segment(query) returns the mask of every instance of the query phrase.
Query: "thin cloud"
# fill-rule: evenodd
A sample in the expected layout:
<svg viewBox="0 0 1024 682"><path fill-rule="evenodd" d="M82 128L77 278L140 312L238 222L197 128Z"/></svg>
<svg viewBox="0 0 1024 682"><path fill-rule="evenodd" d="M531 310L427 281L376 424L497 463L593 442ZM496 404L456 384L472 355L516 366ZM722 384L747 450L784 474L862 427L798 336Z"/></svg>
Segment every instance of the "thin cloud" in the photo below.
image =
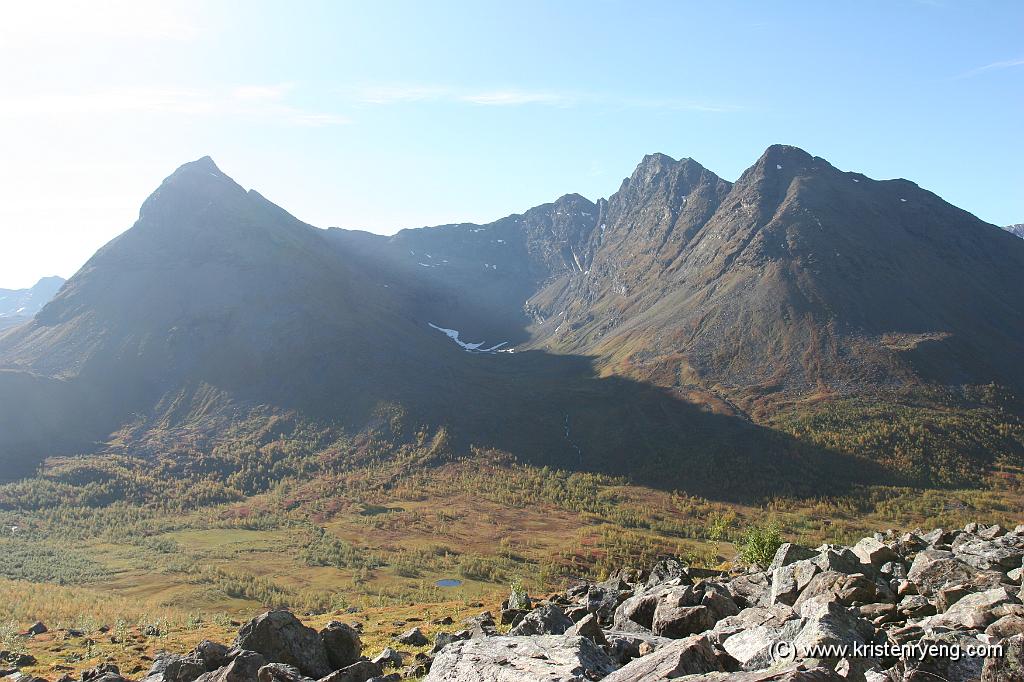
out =
<svg viewBox="0 0 1024 682"><path fill-rule="evenodd" d="M544 104L558 106L567 106L575 101L570 96L556 93L534 92L511 90L499 90L497 91L483 92L464 94L457 97L461 101L479 105L492 106L514 106L532 104Z"/></svg>
<svg viewBox="0 0 1024 682"><path fill-rule="evenodd" d="M564 108L586 104L633 108L643 108L720 113L740 111L743 107L727 103L677 98L647 98L579 92L561 92L502 88L486 90L475 90L427 85L398 85L366 88L344 93L351 99L358 103L366 105L385 105L427 102L438 102L498 107L537 105Z"/></svg>
<svg viewBox="0 0 1024 682"><path fill-rule="evenodd" d="M1024 66L1024 57L994 62L974 69L958 76L958 78L967 78L991 71L1000 70L1022 66Z"/></svg>
<svg viewBox="0 0 1024 682"><path fill-rule="evenodd" d="M38 93L0 99L0 118L46 117L131 114L165 114L219 117L245 117L265 119L300 126L321 126L342 125L352 122L346 117L328 112L311 111L287 103L284 98L293 87L289 84L273 85L251 85L237 86L224 91L146 88L94 91L74 93Z"/></svg>

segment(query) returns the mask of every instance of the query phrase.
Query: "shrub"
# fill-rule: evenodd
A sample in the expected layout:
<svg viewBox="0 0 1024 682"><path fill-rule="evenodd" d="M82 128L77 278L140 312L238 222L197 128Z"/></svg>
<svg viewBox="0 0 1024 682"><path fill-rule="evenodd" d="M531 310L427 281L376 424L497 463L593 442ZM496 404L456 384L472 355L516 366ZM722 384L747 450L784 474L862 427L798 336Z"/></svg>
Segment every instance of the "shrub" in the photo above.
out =
<svg viewBox="0 0 1024 682"><path fill-rule="evenodd" d="M766 566L770 563L776 552L783 542L780 530L777 524L773 522L769 522L762 525L755 525L748 527L743 537L740 548L739 557L744 563Z"/></svg>

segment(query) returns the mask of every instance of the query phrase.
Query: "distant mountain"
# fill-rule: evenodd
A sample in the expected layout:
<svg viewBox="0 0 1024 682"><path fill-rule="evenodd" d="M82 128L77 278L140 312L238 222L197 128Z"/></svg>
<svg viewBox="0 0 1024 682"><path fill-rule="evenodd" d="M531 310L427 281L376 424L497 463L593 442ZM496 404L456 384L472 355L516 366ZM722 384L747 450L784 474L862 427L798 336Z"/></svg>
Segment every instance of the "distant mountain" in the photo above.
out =
<svg viewBox="0 0 1024 682"><path fill-rule="evenodd" d="M30 322L0 334L0 459L14 476L55 451L101 451L113 431L140 454L151 435L177 432L212 437L231 432L246 415L288 413L366 434L366 457L379 456L378 442L423 438L424 429L442 429L452 449L495 448L533 462L608 472L704 492L785 485L813 492L851 473L843 458L751 422L750 406L766 399L796 403L827 394L861 396L896 387L990 384L1024 387L1024 301L1024 243L904 180L880 181L841 171L795 147L773 146L733 184L690 160L648 155L612 197L593 202L574 194L486 225L462 224L402 231L391 237L305 225L254 191L241 189L207 157L178 168L145 203L135 226L102 248Z"/></svg>
<svg viewBox="0 0 1024 682"><path fill-rule="evenodd" d="M1015 224L1004 227L1004 229L1013 234L1019 237L1024 238L1024 222L1019 224Z"/></svg>
<svg viewBox="0 0 1024 682"><path fill-rule="evenodd" d="M61 277L54 276L41 278L34 286L28 289L14 290L0 289L0 329L20 324L32 318L46 303L50 301L65 282Z"/></svg>

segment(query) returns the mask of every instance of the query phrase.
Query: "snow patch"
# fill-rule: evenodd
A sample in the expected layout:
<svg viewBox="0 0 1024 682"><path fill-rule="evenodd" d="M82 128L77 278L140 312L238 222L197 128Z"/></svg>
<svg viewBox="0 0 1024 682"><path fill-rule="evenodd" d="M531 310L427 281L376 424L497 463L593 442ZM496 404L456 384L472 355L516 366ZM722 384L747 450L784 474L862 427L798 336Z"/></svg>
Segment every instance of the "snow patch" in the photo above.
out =
<svg viewBox="0 0 1024 682"><path fill-rule="evenodd" d="M904 198L900 198L900 201L904 203L908 201Z"/></svg>
<svg viewBox="0 0 1024 682"><path fill-rule="evenodd" d="M778 164L777 163L776 167L779 171L780 170L782 169L782 165Z"/></svg>
<svg viewBox="0 0 1024 682"><path fill-rule="evenodd" d="M860 182L859 179L855 178L853 178L853 182L858 183Z"/></svg>
<svg viewBox="0 0 1024 682"><path fill-rule="evenodd" d="M444 328L428 322L430 327L443 333L467 352L476 353L513 352L512 349L504 350L499 350L509 342L504 341L487 348L481 348L484 343L483 341L475 343L468 343L460 340L460 332L453 329Z"/></svg>

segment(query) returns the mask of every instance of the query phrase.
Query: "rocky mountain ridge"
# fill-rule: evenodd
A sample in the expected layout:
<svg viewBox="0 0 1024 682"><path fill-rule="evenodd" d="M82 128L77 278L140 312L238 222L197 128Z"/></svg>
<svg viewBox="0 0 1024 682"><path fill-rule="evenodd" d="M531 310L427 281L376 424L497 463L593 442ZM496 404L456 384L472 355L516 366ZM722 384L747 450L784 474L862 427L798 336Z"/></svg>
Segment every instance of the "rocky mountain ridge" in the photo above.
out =
<svg viewBox="0 0 1024 682"><path fill-rule="evenodd" d="M854 680L874 682L921 682L927 680L1006 682L1024 679L1024 605L1020 602L1024 525L1012 529L968 523L965 529L877 533L851 546L824 545L815 549L784 542L765 567L754 564L723 572L693 569L671 556L646 569L624 568L602 583L573 583L564 591L536 601L521 591L513 591L498 618L484 612L453 631L451 618L432 621L433 641L416 627L395 637L395 644L371 660L363 656L358 626L333 621L319 632L307 627L288 611L269 611L243 626L232 648L206 641L189 654L161 654L142 682L380 682L425 676L428 682L585 682L653 682L676 679L704 682L739 679L746 682ZM84 674L82 682L126 682L116 669L102 668ZM7 679L38 682L39 678L14 673ZM421 653L402 653L410 646Z"/></svg>
<svg viewBox="0 0 1024 682"><path fill-rule="evenodd" d="M691 160L649 154L610 199L593 202L574 194L489 224L405 230L391 237L309 226L227 176L207 157L180 167L144 202L136 225L101 249L30 322L0 334L0 469L8 478L28 474L45 456L100 451L111 434L129 424L137 435L178 429L214 438L243 415L268 412L339 424L354 434L380 426L382 410L402 413L408 425L444 428L452 448L491 447L540 464L581 467L679 486L680 462L715 461L685 476L695 490L722 483L722 471L807 470L802 446L750 423L754 402L865 395L887 390L986 385L1024 387L1024 300L1024 243L904 180L878 181L839 169L792 146L773 145L733 184ZM822 481L844 479L825 464L844 455L815 452Z"/></svg>

